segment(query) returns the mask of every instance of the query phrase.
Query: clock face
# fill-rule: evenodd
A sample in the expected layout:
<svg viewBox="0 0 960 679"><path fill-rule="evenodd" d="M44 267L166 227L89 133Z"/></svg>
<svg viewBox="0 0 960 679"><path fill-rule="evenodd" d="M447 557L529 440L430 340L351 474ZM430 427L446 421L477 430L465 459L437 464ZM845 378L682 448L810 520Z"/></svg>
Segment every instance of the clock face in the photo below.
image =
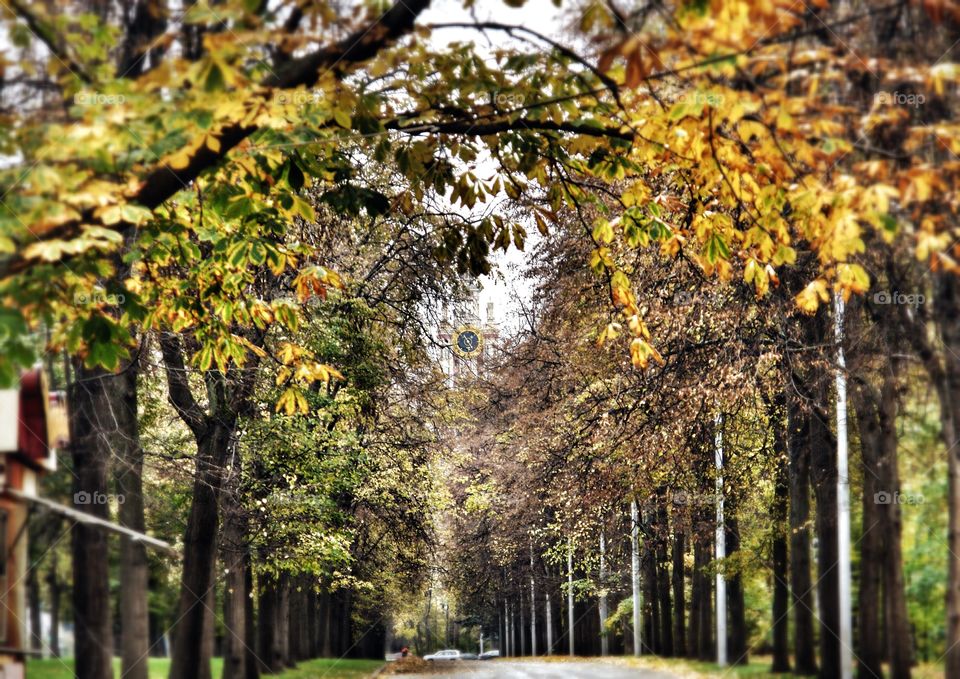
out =
<svg viewBox="0 0 960 679"><path fill-rule="evenodd" d="M473 331L468 330L460 333L457 339L457 346L465 353L470 353L476 350L479 345L479 336Z"/></svg>
<svg viewBox="0 0 960 679"><path fill-rule="evenodd" d="M474 328L467 327L459 330L455 337L455 349L458 354L464 357L472 357L479 353L482 345L482 338L479 331Z"/></svg>

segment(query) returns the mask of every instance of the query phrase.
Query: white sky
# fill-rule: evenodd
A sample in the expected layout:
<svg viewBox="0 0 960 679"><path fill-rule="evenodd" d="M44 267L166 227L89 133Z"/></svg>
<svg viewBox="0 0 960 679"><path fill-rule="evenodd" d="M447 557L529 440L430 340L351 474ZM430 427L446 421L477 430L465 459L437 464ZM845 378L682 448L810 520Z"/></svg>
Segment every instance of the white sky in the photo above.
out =
<svg viewBox="0 0 960 679"><path fill-rule="evenodd" d="M561 8L557 8L550 0L527 0L526 4L519 8L510 7L501 0L478 0L472 9L464 9L462 0L434 0L431 5L422 15L420 23L424 24L446 22L495 21L510 24L524 25L552 38L557 38L559 33ZM474 40L479 44L485 41L484 37L471 30L459 32L453 29L447 29L434 35L433 40L450 40L461 41ZM502 41L504 36L497 37L496 32L487 33L492 41ZM448 32L454 37L446 38Z"/></svg>

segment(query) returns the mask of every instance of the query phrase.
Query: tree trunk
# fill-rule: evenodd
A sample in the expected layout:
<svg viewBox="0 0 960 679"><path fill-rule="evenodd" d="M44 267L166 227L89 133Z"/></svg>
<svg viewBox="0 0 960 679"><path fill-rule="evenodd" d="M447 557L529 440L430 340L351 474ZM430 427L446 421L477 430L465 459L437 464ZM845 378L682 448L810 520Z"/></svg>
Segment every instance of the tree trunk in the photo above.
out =
<svg viewBox="0 0 960 679"><path fill-rule="evenodd" d="M659 599L658 605L659 609L659 635L661 647L660 653L666 656L674 656L672 608L670 597L670 590L671 586L669 570L666 559L667 555L665 546L663 552L664 560L657 563Z"/></svg>
<svg viewBox="0 0 960 679"><path fill-rule="evenodd" d="M858 631L857 655L858 661L858 678L865 679L883 676L882 666L883 648L880 622L883 545L881 507L877 502L881 488L878 482L879 423L875 404L869 396L870 385L859 383L852 392L860 443L861 460L863 468L862 521L862 535L860 539L860 562L857 627Z"/></svg>
<svg viewBox="0 0 960 679"><path fill-rule="evenodd" d="M148 679L148 657L150 648L148 594L149 568L146 547L140 542L124 536L121 541L120 567L120 599L122 676L126 679ZM140 533L146 532L143 491L143 454L138 431L137 394L138 365L133 361L116 378L116 387L121 392L118 396L124 406L115 414L116 429L124 433L118 440L114 453L118 462L115 472L117 488L120 524Z"/></svg>
<svg viewBox="0 0 960 679"><path fill-rule="evenodd" d="M290 654L290 586L289 575L281 574L279 581L277 612L277 629L278 647L280 658L281 667L289 667L293 666ZM338 654L342 651L338 643Z"/></svg>
<svg viewBox="0 0 960 679"><path fill-rule="evenodd" d="M809 516L810 511L809 472L810 459L809 438L809 420L800 410L800 406L792 395L787 400L790 499L790 525L791 529L790 554L790 574L792 605L794 616L795 674L808 675L817 673L816 653L814 643L812 582L810 568L810 539Z"/></svg>
<svg viewBox="0 0 960 679"><path fill-rule="evenodd" d="M535 567L531 542L529 545L530 557L529 561L530 567L530 625L531 647L531 655L537 657L537 627L535 576ZM459 628L457 635L459 637Z"/></svg>
<svg viewBox="0 0 960 679"><path fill-rule="evenodd" d="M69 388L70 420L74 502L77 509L103 520L109 519L107 472L115 430L112 415L125 407L120 401L115 376L99 369L88 370L78 360L74 367L74 379ZM107 535L102 529L75 523L72 529L73 579L73 604L75 624L75 679L112 679L113 640L109 582L109 553Z"/></svg>
<svg viewBox="0 0 960 679"><path fill-rule="evenodd" d="M938 393L940 404L941 434L947 447L948 469L948 544L947 623L945 673L946 677L960 677L960 447L956 443L960 429L960 282L951 271L940 271L936 276L935 300L936 322L943 348L941 365L939 355L928 346L921 347L921 355ZM916 334L915 341L923 342L925 335Z"/></svg>
<svg viewBox="0 0 960 679"><path fill-rule="evenodd" d="M727 605L729 618L728 639L728 648L729 656L732 665L748 664L748 644L743 583L739 569L727 578ZM734 557L740 546L739 526L737 516L736 497L731 493L726 500L725 529L726 557Z"/></svg>
<svg viewBox="0 0 960 679"><path fill-rule="evenodd" d="M224 373L217 370L206 370L203 375L206 392L206 408L200 406L188 381L182 345L178 335L164 332L159 338L165 369L169 400L179 416L190 429L196 442L193 494L184 540L184 555L170 675L170 679L208 679L211 674L210 661L214 644L213 615L216 582L215 574L220 522L220 497L240 409L247 400L255 382L257 360L254 356L243 370ZM263 335L254 338L254 343L262 343Z"/></svg>
<svg viewBox="0 0 960 679"><path fill-rule="evenodd" d="M205 647L205 619L207 615L207 598L215 583L213 577L217 551L219 520L219 495L222 487L223 471L233 427L211 420L198 442L193 497L184 540L184 555L178 613L170 675L170 679L202 679L210 673L208 654Z"/></svg>
<svg viewBox="0 0 960 679"><path fill-rule="evenodd" d="M569 654L571 657L575 655L575 627L574 604L573 577L573 550L572 541L568 536L567 563L568 586L567 597L568 634Z"/></svg>
<svg viewBox="0 0 960 679"><path fill-rule="evenodd" d="M601 531L600 540L600 557L599 584L600 588L599 603L599 617L601 641L601 656L605 656L609 655L609 637L607 628L608 608L606 560L606 548L605 535Z"/></svg>
<svg viewBox="0 0 960 679"><path fill-rule="evenodd" d="M278 584L274 578L265 574L260 574L258 578L259 591L258 600L258 654L260 671L265 674L274 674L283 670L278 644L277 631L277 618Z"/></svg>
<svg viewBox="0 0 960 679"><path fill-rule="evenodd" d="M816 527L818 542L818 609L820 624L819 640L821 665L819 675L820 679L839 679L841 672L839 585L838 503L836 454L835 441L827 422L816 409L810 416L811 475L816 499ZM821 386L815 390L819 404L827 404L827 391Z"/></svg>
<svg viewBox="0 0 960 679"><path fill-rule="evenodd" d="M522 582L522 578L518 585L519 591L519 595L517 599L518 603L519 621L519 627L518 627L520 646L520 653L521 657L526 655L525 633L526 629L524 615L524 599Z"/></svg>
<svg viewBox="0 0 960 679"><path fill-rule="evenodd" d="M700 600L698 610L699 614L698 629L698 646L697 651L699 659L709 661L714 659L714 649L712 635L713 612L712 599L712 578L707 570L710 563L712 542L706 532L700 539L695 550L695 577L699 579L699 586ZM709 523L705 516L703 524Z"/></svg>
<svg viewBox="0 0 960 679"><path fill-rule="evenodd" d="M692 539L694 555L694 565L691 574L691 591L687 658L699 658L701 631L700 627L703 596L701 589L702 580L699 576L699 569L702 561L700 539L697 533L695 519Z"/></svg>
<svg viewBox="0 0 960 679"><path fill-rule="evenodd" d="M291 578L288 590L288 603L290 623L288 625L288 637L289 661L291 665L295 665L299 661L303 659L302 655L300 630L304 616L304 611L302 607L302 600L299 589L299 581L295 578Z"/></svg>
<svg viewBox="0 0 960 679"><path fill-rule="evenodd" d="M514 603L511 601L508 606L508 626L509 648L509 654L512 656L519 656L517 644L516 617Z"/></svg>
<svg viewBox="0 0 960 679"><path fill-rule="evenodd" d="M551 595L550 596L549 588L545 593L545 614L546 636L547 655L552 655L553 651L554 640Z"/></svg>
<svg viewBox="0 0 960 679"><path fill-rule="evenodd" d="M315 598L310 579L306 576L301 576L301 590L300 594L303 613L303 617L297 622L297 626L300 632L300 641L301 655L303 660L307 660L313 657L311 646L311 636L313 628L311 618L316 613L313 604ZM387 623L386 618L384 618L384 625Z"/></svg>
<svg viewBox="0 0 960 679"><path fill-rule="evenodd" d="M911 673L912 655L911 632L907 613L902 561L900 502L896 422L899 398L897 359L890 359L883 377L879 393L867 382L861 382L854 391L864 470L864 491L863 495L864 533L861 544L861 578L860 609L861 649L866 655L860 657L860 676L870 676L867 672L873 671L879 676L880 663L886 649L889 653L891 676L895 679L908 679ZM886 629L887 641L883 642L881 629ZM878 595L882 585L883 599Z"/></svg>
<svg viewBox="0 0 960 679"><path fill-rule="evenodd" d="M211 663L216 651L216 631L214 611L216 610L216 560L215 560L210 579L212 584L208 591L204 600L203 623L203 633L201 643L201 660L198 670L198 679L213 679Z"/></svg>
<svg viewBox="0 0 960 679"><path fill-rule="evenodd" d="M672 550L672 575L673 597L673 630L674 656L682 657L686 655L685 597L684 570L685 536L678 526L676 517L674 523L674 536Z"/></svg>
<svg viewBox="0 0 960 679"><path fill-rule="evenodd" d="M49 646L51 655L55 658L59 658L61 654L59 640L60 614L60 608L62 592L62 585L59 580L57 551L54 548L51 552L50 560L51 558L50 567L47 577L47 584L50 603L50 618L51 622L50 635L50 642Z"/></svg>
<svg viewBox="0 0 960 679"><path fill-rule="evenodd" d="M256 651L257 645L257 635L254 605L254 600L252 595L254 591L253 571L249 551L245 551L243 567L244 570L245 588L248 595L244 600L244 606L246 653L246 679L259 679L260 672L259 661Z"/></svg>
<svg viewBox="0 0 960 679"><path fill-rule="evenodd" d="M307 649L307 657L312 659L318 656L317 629L318 603L316 593L311 586L308 590L308 598L306 627ZM392 645L392 624L390 620L385 617L384 624L386 631L384 642L385 646L384 653L389 653ZM307 583L309 586L309 579Z"/></svg>
<svg viewBox="0 0 960 679"><path fill-rule="evenodd" d="M507 654L507 634L506 619L507 605L503 604L503 611L501 614L500 603L498 600L497 605L497 634L500 635L500 653L501 657L505 657Z"/></svg>
<svg viewBox="0 0 960 679"><path fill-rule="evenodd" d="M668 565L669 561L668 547L669 541L669 521L668 517L666 489L662 489L658 494L658 504L656 512L656 562L658 593L660 652L666 656L674 655L673 626L670 593L671 584Z"/></svg>
<svg viewBox="0 0 960 679"><path fill-rule="evenodd" d="M341 656L346 655L354 645L352 622L353 602L353 592L349 589L343 589L343 613L340 619L343 631L342 635L343 645L340 652Z"/></svg>
<svg viewBox="0 0 960 679"><path fill-rule="evenodd" d="M644 628L645 644L654 653L661 654L661 648L659 632L659 607L657 575L656 552L653 540L650 535L655 528L647 523L642 534L644 535L642 557L645 591L644 620Z"/></svg>
<svg viewBox="0 0 960 679"><path fill-rule="evenodd" d="M323 604L323 619L322 642L322 656L326 658L333 657L331 631L332 625L332 598L329 592L325 591L321 597ZM418 651L420 646L418 643Z"/></svg>
<svg viewBox="0 0 960 679"><path fill-rule="evenodd" d="M789 634L788 537L789 529L788 518L790 495L789 468L789 454L787 450L785 431L785 413L781 411L786 398L779 398L777 409L771 414L774 436L774 450L776 457L776 473L774 491L774 502L771 511L774 533L772 542L773 576L772 626L773 634L773 655L771 672L776 673L790 672Z"/></svg>
<svg viewBox="0 0 960 679"><path fill-rule="evenodd" d="M509 622L510 618L509 604L505 599L503 606L504 640L502 653L506 656L511 655L511 649L510 626Z"/></svg>
<svg viewBox="0 0 960 679"><path fill-rule="evenodd" d="M246 601L249 599L247 587L247 571L245 567L246 539L243 511L236 502L237 484L231 481L229 492L225 496L224 523L221 545L222 560L226 575L223 602L224 639L223 644L223 679L247 679L247 629ZM239 469L235 467L232 475L239 478Z"/></svg>
<svg viewBox="0 0 960 679"><path fill-rule="evenodd" d="M900 502L894 501L881 506L884 523L883 538L886 546L883 563L883 584L886 604L885 609L891 679L909 679L913 660L912 637L906 602L901 540L902 528ZM883 480L899 499L899 487L896 421L898 397L896 375L890 375L885 381L880 404L881 420L881 442Z"/></svg>
<svg viewBox="0 0 960 679"><path fill-rule="evenodd" d="M27 573L27 579L26 586L29 606L30 640L29 647L34 651L40 653L43 645L42 640L41 609L39 577L36 568L30 568Z"/></svg>

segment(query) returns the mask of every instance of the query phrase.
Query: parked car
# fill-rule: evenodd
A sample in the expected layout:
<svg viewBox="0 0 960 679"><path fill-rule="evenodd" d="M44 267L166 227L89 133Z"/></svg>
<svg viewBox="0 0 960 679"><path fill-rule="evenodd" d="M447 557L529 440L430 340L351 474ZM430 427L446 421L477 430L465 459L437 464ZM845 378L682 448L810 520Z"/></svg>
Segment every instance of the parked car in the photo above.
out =
<svg viewBox="0 0 960 679"><path fill-rule="evenodd" d="M463 652L459 655L461 660L478 660L477 654L468 652Z"/></svg>
<svg viewBox="0 0 960 679"><path fill-rule="evenodd" d="M462 659L462 655L460 651L455 649L445 649L432 654L426 655L423 659L427 661L458 661Z"/></svg>
<svg viewBox="0 0 960 679"><path fill-rule="evenodd" d="M480 654L479 659L482 660L489 660L500 657L500 651L495 649L493 650L485 651L484 653Z"/></svg>

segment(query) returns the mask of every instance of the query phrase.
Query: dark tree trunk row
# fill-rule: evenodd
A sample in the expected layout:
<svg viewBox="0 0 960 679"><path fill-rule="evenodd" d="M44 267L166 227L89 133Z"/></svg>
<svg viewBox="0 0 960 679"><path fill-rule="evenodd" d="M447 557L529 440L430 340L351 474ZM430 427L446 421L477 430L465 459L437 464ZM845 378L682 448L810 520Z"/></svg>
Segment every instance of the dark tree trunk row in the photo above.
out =
<svg viewBox="0 0 960 679"><path fill-rule="evenodd" d="M896 426L900 397L900 359L895 357L892 346L898 342L893 328L882 329L879 345L874 353L881 357L879 388L866 377L856 378L851 392L859 437L863 475L863 521L860 548L860 587L858 605L858 677L881 676L881 662L888 659L892 679L910 678L913 655L906 601L902 559L900 492L898 473L898 436ZM855 329L865 318L858 313L849 315ZM858 304L853 311L862 310Z"/></svg>
<svg viewBox="0 0 960 679"><path fill-rule="evenodd" d="M938 397L941 438L946 447L948 476L947 496L948 514L948 580L947 584L945 677L960 676L960 446L956 445L960 430L960 279L950 270L940 270L933 274L933 313L922 314L907 305L896 305L903 340L910 343L923 364ZM918 285L897 279L896 275L891 275L891 289L920 289ZM931 324L937 331L936 341L932 341L928 329Z"/></svg>
<svg viewBox="0 0 960 679"><path fill-rule="evenodd" d="M256 649L256 654L249 653L245 655L247 662L256 662L260 674L276 674L303 661L317 657L376 656L382 651L385 631L381 626L371 631L361 640L355 639L350 623L352 615L352 598L349 592L316 593L309 579L286 576L275 577L264 575L259 578L257 593L257 612L254 638L248 649ZM252 636L248 628L247 637ZM247 674L254 678L258 674Z"/></svg>

